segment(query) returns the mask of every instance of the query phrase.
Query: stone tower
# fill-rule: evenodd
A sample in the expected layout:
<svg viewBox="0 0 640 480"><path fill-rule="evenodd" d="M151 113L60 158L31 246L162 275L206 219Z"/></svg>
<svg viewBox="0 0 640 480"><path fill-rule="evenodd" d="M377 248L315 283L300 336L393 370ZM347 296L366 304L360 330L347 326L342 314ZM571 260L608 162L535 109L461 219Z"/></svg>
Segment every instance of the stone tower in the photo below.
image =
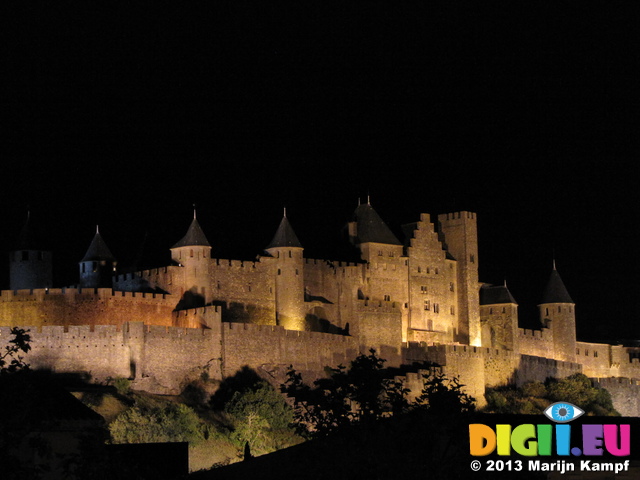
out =
<svg viewBox="0 0 640 480"><path fill-rule="evenodd" d="M497 286L483 285L480 290L480 314L482 330L482 346L497 349L514 351L518 352L518 328L517 303L509 291L505 282L504 286Z"/></svg>
<svg viewBox="0 0 640 480"><path fill-rule="evenodd" d="M52 255L50 251L44 249L36 237L30 223L30 214L28 214L27 219L20 233L14 250L10 252L9 258L10 262L10 290L48 288L52 287Z"/></svg>
<svg viewBox="0 0 640 480"><path fill-rule="evenodd" d="M349 239L351 243L359 249L362 260L369 263L375 263L379 261L381 256L383 261L389 258L398 258L402 256L403 248L401 243L391 231L368 201L367 203L358 205L353 215L353 219L348 225Z"/></svg>
<svg viewBox="0 0 640 480"><path fill-rule="evenodd" d="M555 267L555 262L554 262L552 271L543 294L541 303L539 307L540 318L543 325L551 329L553 337L554 358L563 361L576 362L576 356L575 354L576 342L575 304L571 298L562 280Z"/></svg>
<svg viewBox="0 0 640 480"><path fill-rule="evenodd" d="M457 341L474 346L481 346L480 313L478 291L479 286L478 267L478 242L476 213L463 211L438 215L439 229L443 234L447 249L457 262L457 285L459 312L458 337Z"/></svg>
<svg viewBox="0 0 640 480"><path fill-rule="evenodd" d="M83 258L79 263L79 285L83 288L112 288L113 284L113 276L117 265L117 261L100 235L98 227L96 227L96 233L88 249Z"/></svg>
<svg viewBox="0 0 640 480"><path fill-rule="evenodd" d="M304 266L303 253L303 248L288 220L286 211L273 238L264 251L275 260L275 286L276 322L287 330L306 330L306 324L304 302L304 285L303 270Z"/></svg>
<svg viewBox="0 0 640 480"><path fill-rule="evenodd" d="M210 286L209 270L211 247L197 220L195 209L193 219L184 237L171 248L171 256L174 263L182 268L180 275L182 276L180 284L184 286L180 292L175 292L181 295L181 299L176 309L200 307L210 302L212 293Z"/></svg>

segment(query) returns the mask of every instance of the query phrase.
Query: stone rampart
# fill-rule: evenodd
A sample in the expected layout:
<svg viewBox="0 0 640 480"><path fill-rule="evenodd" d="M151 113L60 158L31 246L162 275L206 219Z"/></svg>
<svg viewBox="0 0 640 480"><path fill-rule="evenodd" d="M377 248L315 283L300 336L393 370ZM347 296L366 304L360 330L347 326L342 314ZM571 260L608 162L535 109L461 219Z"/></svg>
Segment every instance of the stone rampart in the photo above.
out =
<svg viewBox="0 0 640 480"><path fill-rule="evenodd" d="M582 373L582 365L576 363L560 361L541 357L526 355L521 355L518 364L515 379L517 386L521 386L525 383L534 381L543 382L549 377L560 378L564 378L575 373Z"/></svg>
<svg viewBox="0 0 640 480"><path fill-rule="evenodd" d="M622 416L640 416L640 380L636 378L611 377L607 378L592 379L595 386L608 390L611 395L614 407Z"/></svg>
<svg viewBox="0 0 640 480"><path fill-rule="evenodd" d="M484 356L483 348L463 345L439 345L437 346L426 346L424 356L427 361L435 363L441 366L444 374L449 377L458 377L461 383L465 386L463 390L475 398L479 406L484 405L485 379ZM417 348L414 344L413 349ZM411 354L415 355L416 351Z"/></svg>
<svg viewBox="0 0 640 480"><path fill-rule="evenodd" d="M73 289L49 289L6 291L0 292L0 324L5 326L24 325L42 326L53 325L121 325L126 322L143 322L149 324L172 325L172 312L176 303L169 295L159 294L117 291L107 288L95 288Z"/></svg>
<svg viewBox="0 0 640 480"><path fill-rule="evenodd" d="M223 365L222 366L222 377L231 376L245 366L255 369L279 366L285 369L291 364L297 370L303 373L305 382L309 382L324 375L326 366L335 367L340 364L346 365L359 354L357 343L353 337L314 332L286 330L280 326L244 324L238 323L222 323L221 328Z"/></svg>
<svg viewBox="0 0 640 480"><path fill-rule="evenodd" d="M495 387L515 383L516 370L519 364L520 356L511 351L488 348L483 348L484 360L484 377L486 387Z"/></svg>
<svg viewBox="0 0 640 480"><path fill-rule="evenodd" d="M540 357L553 358L554 354L553 339L552 333L549 329L537 330L524 329L520 328L518 330L518 340L517 340L519 352L525 355Z"/></svg>

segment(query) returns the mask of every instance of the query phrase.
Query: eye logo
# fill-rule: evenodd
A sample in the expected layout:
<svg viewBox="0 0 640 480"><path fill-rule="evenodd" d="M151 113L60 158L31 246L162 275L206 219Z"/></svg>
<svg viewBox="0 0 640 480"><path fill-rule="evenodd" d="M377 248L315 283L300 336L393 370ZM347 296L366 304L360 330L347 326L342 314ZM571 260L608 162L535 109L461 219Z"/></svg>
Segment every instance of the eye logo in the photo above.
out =
<svg viewBox="0 0 640 480"><path fill-rule="evenodd" d="M566 423L576 419L582 415L584 411L578 407L568 402L557 402L550 405L543 413L551 420L558 423Z"/></svg>

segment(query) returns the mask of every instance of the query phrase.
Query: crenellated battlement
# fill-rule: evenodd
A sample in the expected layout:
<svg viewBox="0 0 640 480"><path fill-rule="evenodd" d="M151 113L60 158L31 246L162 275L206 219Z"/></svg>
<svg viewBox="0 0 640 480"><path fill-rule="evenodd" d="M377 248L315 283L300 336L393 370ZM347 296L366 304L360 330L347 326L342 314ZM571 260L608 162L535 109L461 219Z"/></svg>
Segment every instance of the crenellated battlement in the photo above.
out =
<svg viewBox="0 0 640 480"><path fill-rule="evenodd" d="M608 389L622 385L627 385L636 386L640 387L640 379L636 378L618 377L608 377L606 378L593 378L591 379L593 383L601 388Z"/></svg>
<svg viewBox="0 0 640 480"><path fill-rule="evenodd" d="M248 336L258 335L256 338L270 337L275 338L309 340L322 340L323 342L340 343L353 343L353 338L349 336L318 332L290 330L278 325L264 325L244 323L223 322L221 326L223 334L234 333L246 334Z"/></svg>
<svg viewBox="0 0 640 480"><path fill-rule="evenodd" d="M232 269L247 270L251 270L256 269L260 262L252 261L248 261L228 259L210 259L215 267Z"/></svg>
<svg viewBox="0 0 640 480"><path fill-rule="evenodd" d="M402 305L398 302L394 301L376 300L368 300L359 299L357 302L358 311L361 312L393 313L401 313Z"/></svg>
<svg viewBox="0 0 640 480"><path fill-rule="evenodd" d="M173 268L180 268L173 266L165 266L146 270L142 270L134 272L124 273L115 275L114 278L116 283L128 281L140 278L145 279L151 278L155 276L166 275Z"/></svg>
<svg viewBox="0 0 640 480"><path fill-rule="evenodd" d="M458 211L460 212L455 212L443 214L438 217L445 220L453 220L465 218L468 219L476 219L476 213L472 212L464 211Z"/></svg>
<svg viewBox="0 0 640 480"><path fill-rule="evenodd" d="M335 261L323 259L304 258L304 263L307 265L311 265L324 266L328 268L336 268L355 267L363 264L353 262Z"/></svg>
<svg viewBox="0 0 640 480"><path fill-rule="evenodd" d="M525 337L526 337L538 340L545 340L545 336L548 334L544 330L526 329L522 328L518 328L518 332L520 336Z"/></svg>
<svg viewBox="0 0 640 480"><path fill-rule="evenodd" d="M156 301L161 304L171 295L165 294L141 292L120 291L109 288L79 288L81 287L67 288L62 288L37 289L25 290L6 290L0 291L0 302L43 301L54 298L61 297L65 298L67 301L79 299L91 299L106 300L111 298L124 299L143 299L147 301Z"/></svg>

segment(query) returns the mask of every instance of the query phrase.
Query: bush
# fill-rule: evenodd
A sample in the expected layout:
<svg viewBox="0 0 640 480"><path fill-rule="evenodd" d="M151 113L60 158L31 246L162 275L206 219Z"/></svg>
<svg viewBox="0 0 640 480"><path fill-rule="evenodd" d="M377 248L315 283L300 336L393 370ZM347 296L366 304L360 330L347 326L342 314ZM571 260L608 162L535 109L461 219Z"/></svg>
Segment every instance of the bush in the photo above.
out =
<svg viewBox="0 0 640 480"><path fill-rule="evenodd" d="M271 452L300 442L300 438L295 435L295 431L291 426L293 419L293 412L280 393L275 390L270 384L261 380L246 389L235 392L225 406L224 411L231 421L233 430L230 434L230 438L234 444L240 448L244 447L247 443L251 446L252 453L258 455Z"/></svg>
<svg viewBox="0 0 640 480"><path fill-rule="evenodd" d="M520 388L510 387L500 387L488 390L485 396L487 403L484 411L496 413L529 414L542 414L551 403L561 401L572 403L583 409L587 414L609 416L618 414L613 407L611 396L607 390L598 388L592 386L591 380L583 374L578 373L562 379L549 378L544 384L537 382L529 382Z"/></svg>
<svg viewBox="0 0 640 480"><path fill-rule="evenodd" d="M167 403L162 406L155 406L135 405L118 416L109 426L111 437L113 443L145 443L168 442L188 442L192 444L196 444L203 440L208 432L207 428L194 411L186 405L180 404Z"/></svg>
<svg viewBox="0 0 640 480"><path fill-rule="evenodd" d="M118 377L113 380L113 385L116 389L117 393L121 395L126 395L130 393L131 389L131 380L123 377Z"/></svg>

